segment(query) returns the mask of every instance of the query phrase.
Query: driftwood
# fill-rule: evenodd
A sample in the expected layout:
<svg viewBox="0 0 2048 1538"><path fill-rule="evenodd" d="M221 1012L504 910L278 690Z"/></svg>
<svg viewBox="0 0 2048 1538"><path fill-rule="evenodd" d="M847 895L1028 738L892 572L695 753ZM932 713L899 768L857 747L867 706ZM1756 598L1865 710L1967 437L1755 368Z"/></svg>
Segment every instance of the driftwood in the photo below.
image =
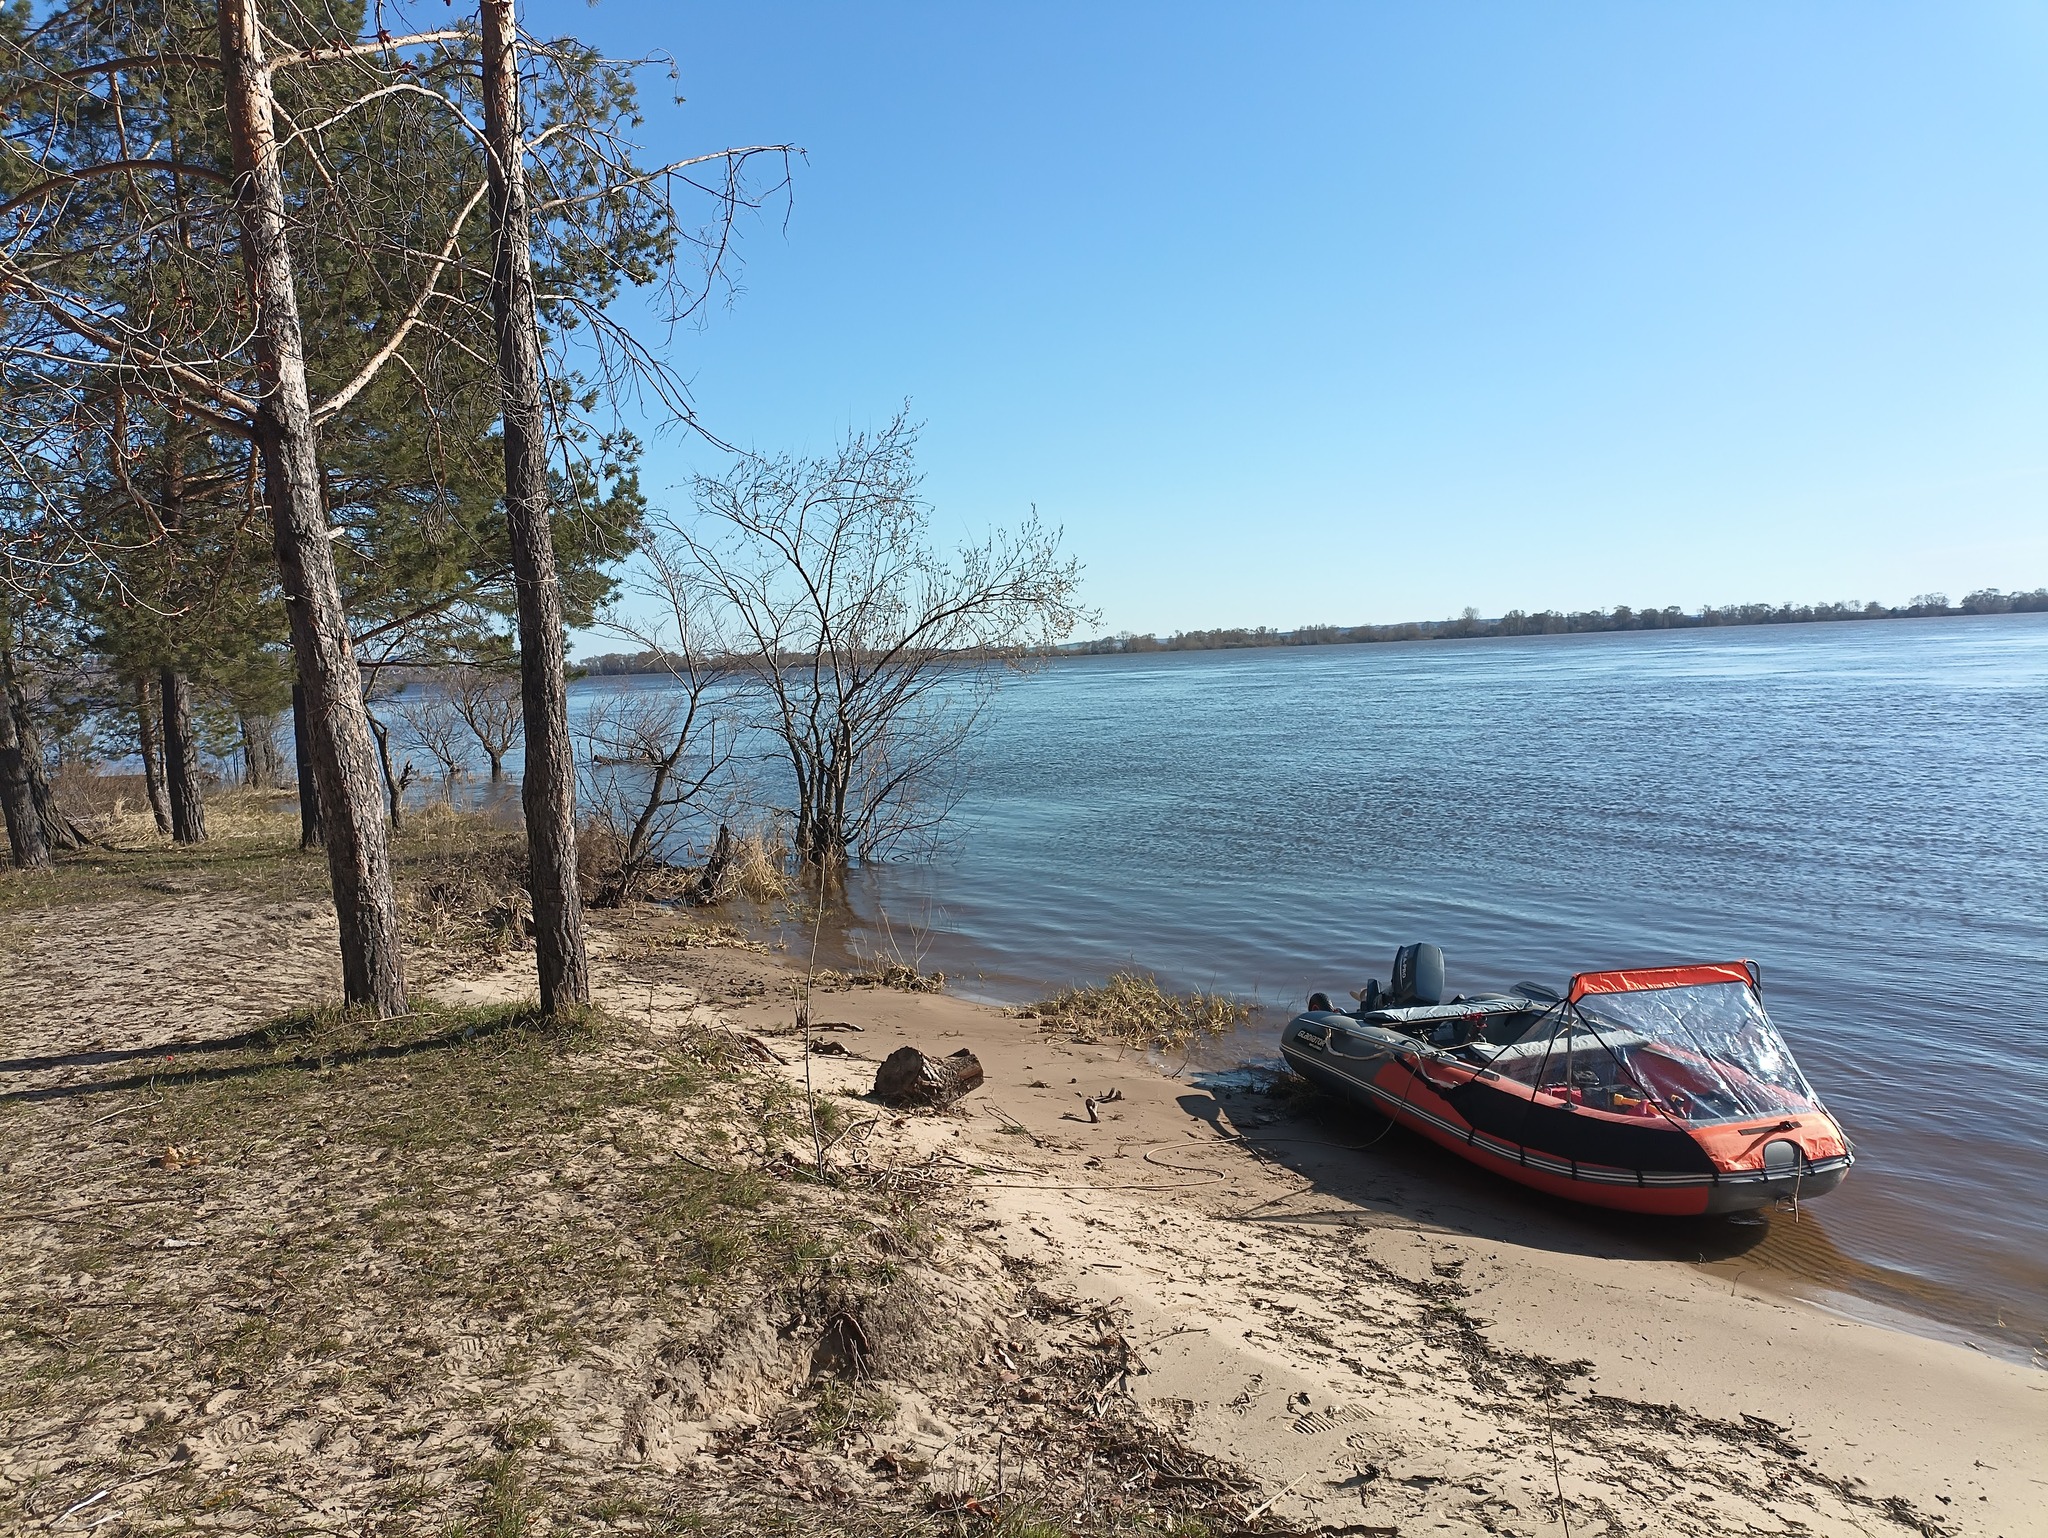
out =
<svg viewBox="0 0 2048 1538"><path fill-rule="evenodd" d="M981 1064L971 1051L963 1049L945 1058L933 1059L914 1047L904 1047L891 1054L877 1072L873 1090L874 1098L892 1106L944 1106L952 1103L984 1082Z"/></svg>

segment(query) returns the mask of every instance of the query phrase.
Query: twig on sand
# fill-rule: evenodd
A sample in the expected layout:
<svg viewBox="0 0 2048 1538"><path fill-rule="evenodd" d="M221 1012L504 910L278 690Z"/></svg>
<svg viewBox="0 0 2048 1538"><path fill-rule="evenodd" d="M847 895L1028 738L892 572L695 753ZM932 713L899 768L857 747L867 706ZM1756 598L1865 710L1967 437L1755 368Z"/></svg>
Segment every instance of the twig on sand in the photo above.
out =
<svg viewBox="0 0 2048 1538"><path fill-rule="evenodd" d="M999 1105L992 1102L984 1102L988 1109L992 1110L1005 1125L1005 1130L1013 1129L1026 1135L1039 1149L1045 1147L1044 1142L1023 1123Z"/></svg>
<svg viewBox="0 0 2048 1538"><path fill-rule="evenodd" d="M1085 1095L1082 1099L1089 1123L1099 1123L1100 1119L1096 1112L1099 1105L1121 1101L1125 1098L1120 1087L1113 1087L1100 1095L1091 1097Z"/></svg>
<svg viewBox="0 0 2048 1538"><path fill-rule="evenodd" d="M1248 1512L1244 1520L1248 1526L1255 1523L1278 1503L1306 1483L1314 1475L1313 1471L1305 1474Z"/></svg>
<svg viewBox="0 0 2048 1538"><path fill-rule="evenodd" d="M1545 1418L1560 1518L1565 1538L1570 1538L1570 1530L1568 1512L1561 1481L1561 1465L1557 1451L1555 1433L1555 1403L1553 1397L1546 1407L1548 1412Z"/></svg>
<svg viewBox="0 0 2048 1538"><path fill-rule="evenodd" d="M840 1142L861 1130L879 1125L881 1119L877 1117L870 1117L853 1122L824 1143L821 1152L828 1152Z"/></svg>
<svg viewBox="0 0 2048 1538"><path fill-rule="evenodd" d="M93 1506L105 1499L116 1490L134 1484L170 1469L184 1460L172 1458L155 1467L144 1470L73 1504L63 1512L43 1524L46 1529L54 1528L68 1518ZM88 1531L122 1515L122 1511L114 1510L85 1525Z"/></svg>
<svg viewBox="0 0 2048 1538"><path fill-rule="evenodd" d="M71 1516L96 1504L111 1494L111 1488L102 1490L91 1496L81 1500L44 1524L45 1528L53 1528Z"/></svg>
<svg viewBox="0 0 2048 1538"><path fill-rule="evenodd" d="M96 1202L89 1202L66 1208L29 1209L0 1212L0 1218L12 1220L44 1219L79 1220L96 1208L129 1206L191 1199L191 1193L186 1190L166 1193L126 1198L113 1198Z"/></svg>
<svg viewBox="0 0 2048 1538"><path fill-rule="evenodd" d="M682 1161L704 1172L723 1177L732 1173L728 1170L722 1170L701 1161L679 1150L670 1150Z"/></svg>

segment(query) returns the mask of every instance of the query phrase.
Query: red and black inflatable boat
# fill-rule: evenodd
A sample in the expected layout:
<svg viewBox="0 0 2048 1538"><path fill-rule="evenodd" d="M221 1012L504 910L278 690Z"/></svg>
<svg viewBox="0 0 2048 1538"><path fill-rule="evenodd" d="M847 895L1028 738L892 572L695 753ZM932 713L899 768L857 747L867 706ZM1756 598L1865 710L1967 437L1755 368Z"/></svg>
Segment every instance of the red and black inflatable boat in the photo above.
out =
<svg viewBox="0 0 2048 1538"><path fill-rule="evenodd" d="M1758 969L1744 961L1577 974L1563 993L1524 982L1508 993L1444 999L1442 954L1434 945L1402 947L1388 991L1369 983L1355 1011L1340 1011L1321 993L1284 1030L1280 1049L1289 1066L1318 1087L1389 1117L1482 1167L1550 1194L1606 1207L1665 1215L1729 1213L1826 1194L1841 1182L1854 1159L1848 1140L1805 1079L1764 1008Z"/></svg>

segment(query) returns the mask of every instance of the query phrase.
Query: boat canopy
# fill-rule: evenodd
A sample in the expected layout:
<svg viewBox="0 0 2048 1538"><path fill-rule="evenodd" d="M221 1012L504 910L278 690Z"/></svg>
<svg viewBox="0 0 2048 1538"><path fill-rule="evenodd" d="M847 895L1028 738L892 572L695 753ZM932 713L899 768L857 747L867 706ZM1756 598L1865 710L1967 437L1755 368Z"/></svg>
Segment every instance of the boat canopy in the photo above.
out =
<svg viewBox="0 0 2048 1538"><path fill-rule="evenodd" d="M1754 988L1758 985L1757 970L1752 962L1740 961L1642 969L1619 970L1578 974L1573 977L1567 995L1568 1000L1575 1003L1586 995L1656 990L1694 984L1722 982L1739 982Z"/></svg>
<svg viewBox="0 0 2048 1538"><path fill-rule="evenodd" d="M1612 1114L1673 1117L1693 1123L1794 1115L1822 1109L1765 1009L1749 965L1738 962L1637 971L1582 974L1574 979L1568 999L1491 1059L1490 1067L1548 1097Z"/></svg>

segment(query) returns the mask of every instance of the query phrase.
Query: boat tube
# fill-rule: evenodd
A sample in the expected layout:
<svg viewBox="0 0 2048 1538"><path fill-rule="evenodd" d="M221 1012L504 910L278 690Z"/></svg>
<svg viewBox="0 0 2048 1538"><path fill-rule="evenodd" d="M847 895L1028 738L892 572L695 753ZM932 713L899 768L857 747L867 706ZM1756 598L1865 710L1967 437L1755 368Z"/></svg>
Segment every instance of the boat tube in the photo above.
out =
<svg viewBox="0 0 2048 1538"><path fill-rule="evenodd" d="M1722 1214L1823 1195L1839 1186L1854 1158L1843 1131L1808 1084L1764 1008L1758 967L1741 961L1576 974L1562 994L1527 982L1506 993L1444 998L1442 951L1433 945L1402 947L1386 991L1375 981L1353 995L1359 1007L1343 1012L1319 992L1282 1032L1281 1053L1292 1070L1325 1091L1381 1113L1482 1167L1539 1190L1604 1207L1664 1215Z"/></svg>

